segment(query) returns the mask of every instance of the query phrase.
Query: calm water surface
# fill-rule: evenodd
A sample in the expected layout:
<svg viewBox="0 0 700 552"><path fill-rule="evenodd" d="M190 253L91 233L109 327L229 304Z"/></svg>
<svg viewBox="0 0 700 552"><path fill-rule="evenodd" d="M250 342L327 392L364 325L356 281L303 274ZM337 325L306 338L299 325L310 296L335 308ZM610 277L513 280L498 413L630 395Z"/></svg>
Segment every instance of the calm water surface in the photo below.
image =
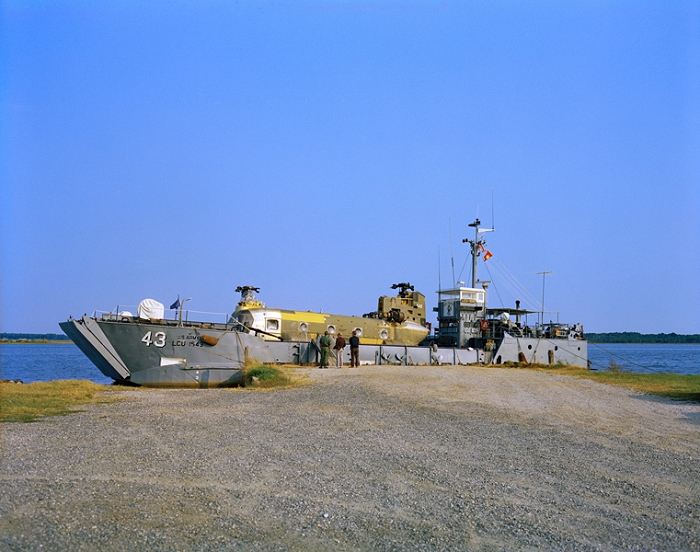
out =
<svg viewBox="0 0 700 552"><path fill-rule="evenodd" d="M112 381L101 373L74 344L0 344L0 379L19 379L27 383L37 381L47 381L59 379L86 379L99 383L111 383ZM589 342L589 358L592 368L606 369L612 361L633 372L673 372L685 374L700 374L700 344L677 345L653 344L602 344L598 346Z"/></svg>
<svg viewBox="0 0 700 552"><path fill-rule="evenodd" d="M60 379L87 379L97 383L110 383L114 381L102 374L96 366L80 351L76 345L70 344L0 344L0 365L1 379L19 379L27 383L38 381L48 381Z"/></svg>
<svg viewBox="0 0 700 552"><path fill-rule="evenodd" d="M597 369L607 369L611 361L615 361L619 365L632 372L649 373L654 371L659 372L670 372L684 374L700 374L700 344L594 344L589 342L588 349L588 356L591 367Z"/></svg>

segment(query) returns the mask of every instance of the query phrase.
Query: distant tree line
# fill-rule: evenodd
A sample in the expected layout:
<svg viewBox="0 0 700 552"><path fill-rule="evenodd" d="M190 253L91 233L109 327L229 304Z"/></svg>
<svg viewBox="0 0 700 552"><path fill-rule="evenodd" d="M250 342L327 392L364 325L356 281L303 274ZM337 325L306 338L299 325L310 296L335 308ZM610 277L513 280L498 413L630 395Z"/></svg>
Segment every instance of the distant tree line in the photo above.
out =
<svg viewBox="0 0 700 552"><path fill-rule="evenodd" d="M657 343L680 344L687 344L700 343L700 334L685 335L673 333L667 334L663 333L659 334L643 334L636 332L591 333L587 331L586 337L590 342L605 343Z"/></svg>
<svg viewBox="0 0 700 552"><path fill-rule="evenodd" d="M19 340L23 339L28 340L46 340L53 341L64 340L69 341L69 338L64 334L57 334L53 333L41 334L17 333L0 333L0 339L11 340Z"/></svg>

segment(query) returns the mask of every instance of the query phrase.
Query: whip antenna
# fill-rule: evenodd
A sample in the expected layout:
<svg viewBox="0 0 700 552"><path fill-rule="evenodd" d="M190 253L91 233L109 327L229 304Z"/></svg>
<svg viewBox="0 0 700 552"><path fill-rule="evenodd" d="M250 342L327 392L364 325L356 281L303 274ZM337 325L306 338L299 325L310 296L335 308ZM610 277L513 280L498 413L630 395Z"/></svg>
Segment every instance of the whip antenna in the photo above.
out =
<svg viewBox="0 0 700 552"><path fill-rule="evenodd" d="M448 219L449 226L450 242L451 262L452 268L452 270L453 290L456 286L455 276L454 263L454 259L452 241L451 219Z"/></svg>
<svg viewBox="0 0 700 552"><path fill-rule="evenodd" d="M440 263L441 265L440 254L440 247L438 244L438 271L439 287L439 291L441 291L441 270Z"/></svg>

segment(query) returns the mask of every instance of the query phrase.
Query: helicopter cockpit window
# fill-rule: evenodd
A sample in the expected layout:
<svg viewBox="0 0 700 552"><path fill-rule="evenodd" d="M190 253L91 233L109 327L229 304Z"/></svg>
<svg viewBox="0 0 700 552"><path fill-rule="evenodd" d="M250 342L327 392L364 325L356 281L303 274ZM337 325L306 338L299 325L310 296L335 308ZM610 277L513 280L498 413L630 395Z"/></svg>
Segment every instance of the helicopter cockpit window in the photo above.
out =
<svg viewBox="0 0 700 552"><path fill-rule="evenodd" d="M252 315L248 312L240 312L237 316L237 321L244 325L248 327L251 327L253 323L253 319Z"/></svg>

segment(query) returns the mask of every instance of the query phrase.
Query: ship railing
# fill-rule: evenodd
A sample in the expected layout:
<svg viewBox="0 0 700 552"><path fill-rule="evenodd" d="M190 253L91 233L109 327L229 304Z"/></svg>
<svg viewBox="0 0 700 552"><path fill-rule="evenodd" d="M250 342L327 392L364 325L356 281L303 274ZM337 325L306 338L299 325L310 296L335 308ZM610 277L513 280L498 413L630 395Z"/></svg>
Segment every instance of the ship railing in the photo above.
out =
<svg viewBox="0 0 700 552"><path fill-rule="evenodd" d="M534 333L533 337L537 337L538 332L542 336L553 327L562 325L559 320L560 315L560 311L536 311L529 311L525 314L520 315L520 324L522 328L527 328ZM489 310L487 318L491 327L499 325L499 312L506 312L500 309L494 308ZM532 314L537 314L537 318L532 322ZM548 322L542 322L542 317L549 318ZM554 317L556 321L551 320Z"/></svg>
<svg viewBox="0 0 700 552"><path fill-rule="evenodd" d="M164 315L163 320L179 322L181 320L184 324L197 323L228 324L230 320L230 313L225 313L190 310L168 309L164 309ZM100 320L113 321L138 320L138 306L130 305L117 305L117 307L111 311L94 310L92 317L102 319Z"/></svg>

